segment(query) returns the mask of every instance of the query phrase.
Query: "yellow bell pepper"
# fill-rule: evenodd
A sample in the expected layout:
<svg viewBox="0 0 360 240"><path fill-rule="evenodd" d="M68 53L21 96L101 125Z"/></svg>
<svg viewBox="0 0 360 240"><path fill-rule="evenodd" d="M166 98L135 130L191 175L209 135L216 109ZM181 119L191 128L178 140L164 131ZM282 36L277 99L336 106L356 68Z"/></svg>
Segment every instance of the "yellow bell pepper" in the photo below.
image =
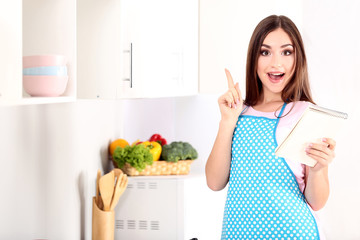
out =
<svg viewBox="0 0 360 240"><path fill-rule="evenodd" d="M146 141L139 144L141 144L146 145L144 146L150 149L150 152L153 156L153 161L158 161L160 158L162 150L161 144L157 142L153 141Z"/></svg>

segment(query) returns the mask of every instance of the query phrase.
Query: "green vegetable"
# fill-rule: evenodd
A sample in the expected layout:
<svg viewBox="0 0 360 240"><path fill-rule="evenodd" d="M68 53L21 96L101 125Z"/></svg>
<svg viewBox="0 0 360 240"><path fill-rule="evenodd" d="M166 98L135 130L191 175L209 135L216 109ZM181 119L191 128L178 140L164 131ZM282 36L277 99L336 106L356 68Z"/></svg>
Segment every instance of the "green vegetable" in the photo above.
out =
<svg viewBox="0 0 360 240"><path fill-rule="evenodd" d="M199 156L196 150L192 146L192 145L187 142L183 142L179 141L180 142L173 142L169 144L163 146L162 151L161 159L165 160L169 162L178 162L178 160L195 159Z"/></svg>
<svg viewBox="0 0 360 240"><path fill-rule="evenodd" d="M119 168L121 168L126 164L124 163L128 163L138 171L140 172L145 169L147 165L152 165L153 161L153 156L150 152L150 150L140 143L139 145L130 146L130 145L123 147L125 148L117 147L115 150L113 155L113 159L116 163Z"/></svg>

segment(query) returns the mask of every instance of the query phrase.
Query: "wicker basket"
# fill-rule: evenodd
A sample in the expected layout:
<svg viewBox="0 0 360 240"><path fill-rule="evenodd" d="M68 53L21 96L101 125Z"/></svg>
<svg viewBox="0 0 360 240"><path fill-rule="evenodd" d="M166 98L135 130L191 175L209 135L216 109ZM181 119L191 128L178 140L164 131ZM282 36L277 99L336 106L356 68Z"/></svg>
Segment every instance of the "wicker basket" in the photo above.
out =
<svg viewBox="0 0 360 240"><path fill-rule="evenodd" d="M195 160L180 160L176 163L163 161L154 161L152 165L148 165L144 170L140 172L135 169L134 167L130 166L130 164L126 163L125 164L123 168L121 168L123 172L129 176L143 176L164 175L185 175L189 173L191 163ZM117 166L116 162L113 161L114 167L118 167Z"/></svg>

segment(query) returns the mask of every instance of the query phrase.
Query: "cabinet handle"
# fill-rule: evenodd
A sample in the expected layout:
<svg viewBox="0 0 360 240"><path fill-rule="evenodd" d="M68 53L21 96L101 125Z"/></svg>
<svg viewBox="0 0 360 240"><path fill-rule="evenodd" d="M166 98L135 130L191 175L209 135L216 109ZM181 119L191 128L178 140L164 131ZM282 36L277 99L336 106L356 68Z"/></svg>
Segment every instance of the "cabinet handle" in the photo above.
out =
<svg viewBox="0 0 360 240"><path fill-rule="evenodd" d="M132 44L131 42L130 45L130 50L124 50L125 53L129 53L130 57L130 76L129 78L125 78L124 81L130 81L130 87L131 89L133 84L132 71L132 67L133 63L132 65L133 52L132 47L133 49Z"/></svg>

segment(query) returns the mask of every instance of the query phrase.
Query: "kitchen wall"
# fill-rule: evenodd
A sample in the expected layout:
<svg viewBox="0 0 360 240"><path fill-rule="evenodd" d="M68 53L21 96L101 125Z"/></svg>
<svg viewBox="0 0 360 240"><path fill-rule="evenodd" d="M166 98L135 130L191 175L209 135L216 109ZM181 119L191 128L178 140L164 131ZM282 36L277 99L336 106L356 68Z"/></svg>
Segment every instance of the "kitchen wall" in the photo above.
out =
<svg viewBox="0 0 360 240"><path fill-rule="evenodd" d="M121 100L115 101L80 100L74 103L69 103L0 107L0 118L3 122L0 126L0 157L4 172L1 176L1 185L4 192L1 203L4 207L0 215L0 223L8 227L0 228L0 239L91 239L91 199L94 194L96 170L100 168L104 173L113 167L107 159L107 146L111 140L122 136L130 142L138 139L145 140L156 132L163 134L170 141L178 140L187 141L199 150L199 159L192 164L192 172L203 173L205 162L216 132L208 128L217 124L219 117L216 105L216 96L193 96L174 98ZM221 224L223 207L221 203L213 212L207 213L208 209L202 209L204 216L212 216L203 228L218 228ZM203 178L204 190L202 194L206 194L214 200L224 198L224 192L214 193L206 188L205 178ZM212 232L205 231L203 235L213 236Z"/></svg>
<svg viewBox="0 0 360 240"><path fill-rule="evenodd" d="M329 170L331 189L329 201L321 213L328 239L360 239L360 186L360 180L357 176L360 165L357 143L357 139L360 134L360 109L357 105L360 88L360 74L359 70L360 62L360 30L358 26L360 19L358 12L360 8L360 2L347 0L339 2L334 0L328 1L304 1L303 36L307 52L310 78L315 100L318 104L347 112L349 116L348 123L338 140L338 145L336 149L336 157Z"/></svg>
<svg viewBox="0 0 360 240"><path fill-rule="evenodd" d="M142 140L147 139L154 133L157 132L165 136L168 141L185 141L190 143L197 149L199 157L192 163L190 173L194 175L202 175L199 181L203 183L195 189L190 189L196 193L191 195L188 201L192 204L191 208L197 210L185 221L189 222L194 221L196 225L192 227L191 237L209 240L220 238L224 205L226 194L226 189L219 192L214 192L207 187L205 175L205 164L215 139L217 132L217 128L220 117L217 105L217 95L199 95L193 96L170 98L123 100L124 131L124 138L132 142L138 139Z"/></svg>
<svg viewBox="0 0 360 240"><path fill-rule="evenodd" d="M107 147L110 140L121 134L122 121L120 117L121 105L115 101L79 101L75 103L5 107L0 107L0 144L0 157L3 173L0 178L2 192L0 221L1 225L0 234L0 239L91 239L91 198L94 194L95 188L95 178L97 169L107 170L109 166L107 159Z"/></svg>

